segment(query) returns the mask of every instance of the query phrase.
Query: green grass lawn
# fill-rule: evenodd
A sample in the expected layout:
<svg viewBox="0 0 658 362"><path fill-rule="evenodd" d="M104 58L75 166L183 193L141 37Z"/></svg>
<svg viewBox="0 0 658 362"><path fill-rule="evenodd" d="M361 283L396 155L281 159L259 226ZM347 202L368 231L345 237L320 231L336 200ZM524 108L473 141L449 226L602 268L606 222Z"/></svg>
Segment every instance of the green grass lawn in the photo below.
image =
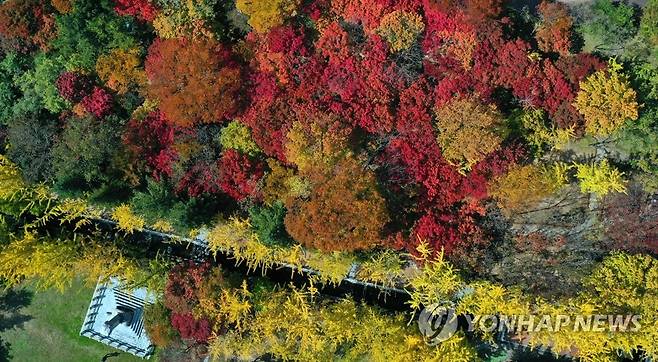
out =
<svg viewBox="0 0 658 362"><path fill-rule="evenodd" d="M143 361L142 359L104 345L88 338L79 336L79 332L93 292L93 287L86 287L80 283L76 283L70 288L61 293L56 290L34 292L31 302L17 313L31 318L20 325L6 330L2 333L2 339L10 344L9 353L11 361L84 362L88 361L98 362L106 353L115 352L120 352L120 356L109 358L107 362ZM33 292L29 286L25 288Z"/></svg>

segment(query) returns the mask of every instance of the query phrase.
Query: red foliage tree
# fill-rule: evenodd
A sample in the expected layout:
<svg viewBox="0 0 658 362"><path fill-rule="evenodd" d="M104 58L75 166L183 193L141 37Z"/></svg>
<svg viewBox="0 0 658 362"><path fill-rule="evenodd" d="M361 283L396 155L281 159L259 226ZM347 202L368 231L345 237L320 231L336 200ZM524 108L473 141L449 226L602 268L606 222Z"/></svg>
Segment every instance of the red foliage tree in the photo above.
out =
<svg viewBox="0 0 658 362"><path fill-rule="evenodd" d="M237 151L233 149L229 149L224 151L222 158L219 162L221 171L220 186L223 191L237 201L241 201L250 196L254 196L258 182L262 177L264 173L264 163L250 159L247 155L241 154Z"/></svg>
<svg viewBox="0 0 658 362"><path fill-rule="evenodd" d="M113 103L113 98L111 94L104 89L99 87L94 87L91 93L83 98L81 102L82 105L86 111L92 114L97 118L102 118L109 114L112 109Z"/></svg>
<svg viewBox="0 0 658 362"><path fill-rule="evenodd" d="M610 197L605 200L604 209L605 220L607 225L606 232L607 236L612 240L612 248L641 253L658 253L658 204L655 199L642 190L639 185L634 185L628 189L628 194L616 194Z"/></svg>
<svg viewBox="0 0 658 362"><path fill-rule="evenodd" d="M221 191L220 184L221 172L217 164L213 162L209 162L204 160L195 163L186 170L178 182L175 191L179 194L186 194L190 197L197 197L204 194L216 194Z"/></svg>
<svg viewBox="0 0 658 362"><path fill-rule="evenodd" d="M151 0L114 0L115 4L114 10L120 15L128 15L136 17L138 19L149 22L152 22L155 18L157 16L158 10Z"/></svg>
<svg viewBox="0 0 658 362"><path fill-rule="evenodd" d="M397 76L397 71L392 63L387 58L388 52L386 43L378 36L371 35L358 53L336 62L329 62L324 70L321 81L324 93L323 101L328 109L344 118L347 122L360 127L371 133L382 133L392 130L394 121L393 103L396 97L396 90L402 86L402 79ZM332 60L339 60L335 56Z"/></svg>
<svg viewBox="0 0 658 362"><path fill-rule="evenodd" d="M469 22L476 25L481 25L486 22L497 18L500 16L503 9L504 0L465 0L465 13Z"/></svg>
<svg viewBox="0 0 658 362"><path fill-rule="evenodd" d="M412 234L417 236L421 240L428 242L431 247L436 251L443 249L447 255L451 255L458 249L467 247L471 244L476 244L487 243L483 232L478 225L477 219L483 216L485 212L483 208L473 203L469 203L458 207L457 211L432 209L427 212L419 219L414 228ZM414 250L417 243L417 239L408 246L409 249Z"/></svg>
<svg viewBox="0 0 658 362"><path fill-rule="evenodd" d="M223 121L235 114L238 109L241 84L241 71L232 59L230 52L217 42L209 39L194 41L183 39L156 39L149 49L145 67L149 80L147 91L148 96L160 101L160 108L172 123L181 126L188 126L198 122L210 123Z"/></svg>
<svg viewBox="0 0 658 362"><path fill-rule="evenodd" d="M190 313L197 302L197 291L211 271L211 267L209 263L195 264L191 262L176 265L169 273L165 288L164 299L164 305L174 313L183 314Z"/></svg>
<svg viewBox="0 0 658 362"><path fill-rule="evenodd" d="M178 157L178 154L174 147L175 128L170 125L165 118L164 114L159 111L155 111L148 114L143 120L133 119L127 124L123 137L124 142L132 152L136 158L144 160L146 164L152 171L155 178L159 179L161 174L172 176L172 166Z"/></svg>
<svg viewBox="0 0 658 362"><path fill-rule="evenodd" d="M197 319L190 313L181 314L177 313L171 313L171 321L172 325L180 334L183 339L190 340L200 343L206 343L212 332L212 326L210 320L203 318Z"/></svg>
<svg viewBox="0 0 658 362"><path fill-rule="evenodd" d="M56 81L56 86L60 95L65 99L73 103L76 103L80 101L93 90L93 85L91 81L87 76L73 72L63 72Z"/></svg>
<svg viewBox="0 0 658 362"><path fill-rule="evenodd" d="M293 121L296 117L293 107L285 97L277 85L274 77L261 73L254 75L254 98L250 107L241 120L250 127L252 136L254 140L263 151L267 155L278 159L285 162L284 146L286 135Z"/></svg>

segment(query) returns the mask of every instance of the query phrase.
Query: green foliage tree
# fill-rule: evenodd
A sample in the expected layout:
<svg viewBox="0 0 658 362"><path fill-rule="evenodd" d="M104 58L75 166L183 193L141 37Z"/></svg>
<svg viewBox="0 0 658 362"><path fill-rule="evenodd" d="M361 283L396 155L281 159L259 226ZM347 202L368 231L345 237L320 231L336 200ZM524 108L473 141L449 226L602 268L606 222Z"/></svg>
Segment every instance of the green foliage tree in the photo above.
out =
<svg viewBox="0 0 658 362"><path fill-rule="evenodd" d="M639 33L644 40L648 42L650 46L654 47L658 47L658 0L648 0L643 8L643 12L642 17L640 22Z"/></svg>
<svg viewBox="0 0 658 362"><path fill-rule="evenodd" d="M260 241L264 244L272 246L277 245L288 244L292 241L285 229L284 221L286 210L282 202L276 202L271 206L254 206L249 209L249 218L251 226L254 231L258 236Z"/></svg>
<svg viewBox="0 0 658 362"><path fill-rule="evenodd" d="M26 110L36 111L43 107L52 113L58 113L67 108L68 104L60 95L56 86L56 80L64 69L64 63L65 61L63 57L45 53L38 53L34 59L34 66L15 80L23 95L15 109Z"/></svg>
<svg viewBox="0 0 658 362"><path fill-rule="evenodd" d="M163 220L171 224L174 230L181 233L186 233L191 229L199 225L210 216L214 216L213 212L217 209L217 205L210 201L197 198L192 198L187 200L183 200L176 196L172 191L171 185L164 181L157 182L152 179L148 179L146 191L137 191L130 202L135 212L145 218L147 224L152 225Z"/></svg>
<svg viewBox="0 0 658 362"><path fill-rule="evenodd" d="M8 128L7 141L9 145L8 155L12 161L20 167L26 180L30 182L39 182L50 178L52 170L52 164L51 148L53 144L57 130L57 121L50 119L46 114L25 114L13 118Z"/></svg>
<svg viewBox="0 0 658 362"><path fill-rule="evenodd" d="M26 57L13 53L6 53L0 62L0 124L8 124L13 116L14 114L14 107L20 96L21 96L19 87L17 85L17 80L25 71L27 62Z"/></svg>
<svg viewBox="0 0 658 362"><path fill-rule="evenodd" d="M586 42L590 42L594 48L607 54L617 54L622 51L626 42L633 37L637 31L637 26L635 22L635 11L632 5L622 2L615 3L611 0L596 0L587 10L584 15L585 18L581 26Z"/></svg>
<svg viewBox="0 0 658 362"><path fill-rule="evenodd" d="M121 17L113 10L114 5L112 0L76 0L72 11L57 17L58 36L52 43L54 50L63 57L66 70L82 69L90 71L94 69L98 56L112 49L129 49L138 46L136 38L139 34L139 30L135 21L132 17Z"/></svg>
<svg viewBox="0 0 658 362"><path fill-rule="evenodd" d="M114 117L109 117L101 121L89 116L80 118L72 118L68 119L62 133L53 148L53 165L55 177L59 188L72 191L81 190L90 190L112 179L111 161L120 146L120 136L119 121Z"/></svg>

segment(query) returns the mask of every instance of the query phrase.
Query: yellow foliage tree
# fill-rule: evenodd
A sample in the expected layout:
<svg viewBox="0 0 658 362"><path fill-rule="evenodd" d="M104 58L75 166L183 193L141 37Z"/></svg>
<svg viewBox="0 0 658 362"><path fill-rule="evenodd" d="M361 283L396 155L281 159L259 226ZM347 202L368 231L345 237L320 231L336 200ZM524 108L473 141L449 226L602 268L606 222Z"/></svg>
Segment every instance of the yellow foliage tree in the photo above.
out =
<svg viewBox="0 0 658 362"><path fill-rule="evenodd" d="M260 152L260 148L258 146L253 140L250 129L246 126L235 119L229 123L221 132L219 141L224 149L235 149L243 153L254 156Z"/></svg>
<svg viewBox="0 0 658 362"><path fill-rule="evenodd" d="M580 183L581 192L586 193L592 193L601 198L611 192L626 192L625 182L623 178L623 173L610 165L606 159L598 163L586 164L574 164L577 171L576 176Z"/></svg>
<svg viewBox="0 0 658 362"><path fill-rule="evenodd" d="M112 218L117 222L117 227L121 230L131 235L135 230L139 230L143 229L145 225L145 221L143 218L136 215L134 213L129 205L121 205L116 208L112 214Z"/></svg>
<svg viewBox="0 0 658 362"><path fill-rule="evenodd" d="M533 206L542 200L560 189L566 182L566 174L556 177L557 175L553 168L545 168L535 165L526 165L513 167L508 173L493 180L490 186L489 191L490 195L496 200L503 211L508 215L517 210L523 210Z"/></svg>
<svg viewBox="0 0 658 362"><path fill-rule="evenodd" d="M236 6L239 11L249 16L249 25L256 31L260 33L265 33L272 28L282 24L288 18L295 15L296 11L302 0L237 0Z"/></svg>
<svg viewBox="0 0 658 362"><path fill-rule="evenodd" d="M116 49L107 54L99 56L96 65L96 71L100 79L111 89L115 91L119 94L124 94L133 88L143 86L146 82L146 74L141 66L140 51L137 47L129 49Z"/></svg>
<svg viewBox="0 0 658 362"><path fill-rule="evenodd" d="M74 0L51 0L52 5L59 13L64 14L69 13L72 9L73 8L72 1Z"/></svg>
<svg viewBox="0 0 658 362"><path fill-rule="evenodd" d="M622 126L627 120L638 120L638 104L636 100L636 92L632 89L627 77L620 72L619 67L613 60L608 70L598 70L580 83L580 89L575 100L574 107L584 116L586 124L586 132L592 135L607 136Z"/></svg>
<svg viewBox="0 0 658 362"><path fill-rule="evenodd" d="M309 197L304 199L298 198L286 200L285 205L288 210L285 219L286 231L305 246L327 251L341 251L370 249L381 243L381 232L389 219L384 198L379 193L376 187L376 178L372 171L363 169L362 163L352 157L346 157L329 169L316 167L308 174L312 187Z"/></svg>
<svg viewBox="0 0 658 362"><path fill-rule="evenodd" d="M288 133L285 148L286 157L288 161L295 164L302 173L309 171L314 167L331 168L340 160L350 154L348 144L349 130L339 126L337 121L334 117L327 115L321 114L313 116L313 121L303 123L299 121L295 121Z"/></svg>
<svg viewBox="0 0 658 362"><path fill-rule="evenodd" d="M214 20L215 13L214 9L219 0L186 0L182 1L174 0L159 0L160 11L152 23L155 31L159 37L165 39L180 38L182 37L195 39L204 38L214 38L215 36L209 24Z"/></svg>
<svg viewBox="0 0 658 362"><path fill-rule="evenodd" d="M468 171L474 164L482 160L490 153L499 147L502 139L496 132L496 128L501 124L502 118L495 105L484 105L472 96L467 98L455 98L445 105L435 109L437 120L436 124L439 131L438 142L443 151L443 155L446 160Z"/></svg>
<svg viewBox="0 0 658 362"><path fill-rule="evenodd" d="M525 131L524 137L530 145L534 147L537 154L541 154L544 148L549 146L553 149L559 150L563 148L569 141L575 137L575 132L573 128L565 129L561 129L554 126L549 127L547 118L545 112L541 109L526 109L514 116L523 127Z"/></svg>
<svg viewBox="0 0 658 362"><path fill-rule="evenodd" d="M312 288L301 290L297 289L268 292L263 296L254 316L247 321L241 332L230 331L225 334L214 336L210 344L210 354L214 360L223 360L237 356L241 359L252 359L267 352L282 360L311 361L344 360L349 361L478 361L477 355L462 336L454 336L451 340L436 347L430 346L424 342L415 325L407 325L407 317L403 314L386 314L374 307L358 304L351 300L325 301L317 299Z"/></svg>
<svg viewBox="0 0 658 362"><path fill-rule="evenodd" d="M130 280L135 280L139 274L139 270L134 262L124 257L116 246L108 243L101 243L89 238L79 238L75 240L70 238L58 239L39 237L35 234L28 232L20 238L14 239L0 250L0 278L9 286L17 285L26 280L33 280L39 288L45 289L53 287L62 290L71 285L76 278L82 277L90 284L97 282L100 277L118 276Z"/></svg>
<svg viewBox="0 0 658 362"><path fill-rule="evenodd" d="M384 16L377 31L389 44L391 51L395 52L407 49L411 47L419 36L423 31L425 26L423 22L422 17L417 14L408 12L401 10L396 10Z"/></svg>

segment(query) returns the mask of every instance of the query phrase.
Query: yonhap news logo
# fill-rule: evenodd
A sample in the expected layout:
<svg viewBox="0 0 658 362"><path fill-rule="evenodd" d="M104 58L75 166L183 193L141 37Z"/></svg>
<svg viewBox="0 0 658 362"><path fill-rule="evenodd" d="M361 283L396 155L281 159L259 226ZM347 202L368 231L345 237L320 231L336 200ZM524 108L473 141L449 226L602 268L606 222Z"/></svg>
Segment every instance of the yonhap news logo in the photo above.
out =
<svg viewBox="0 0 658 362"><path fill-rule="evenodd" d="M561 330L569 330L576 332L625 333L636 332L641 329L641 315L616 315L610 314L584 315L536 315L532 314L522 315L473 315L465 314L459 317L453 308L437 304L433 304L423 309L419 315L418 322L419 329L429 345L436 345L451 338L460 328L465 331L472 332L476 330L483 332L498 332L515 334L522 333L557 332Z"/></svg>
<svg viewBox="0 0 658 362"><path fill-rule="evenodd" d="M453 308L442 306L438 304L433 304L423 309L419 315L418 324L420 330L428 344L435 345L449 339L456 333L459 324L457 316Z"/></svg>

